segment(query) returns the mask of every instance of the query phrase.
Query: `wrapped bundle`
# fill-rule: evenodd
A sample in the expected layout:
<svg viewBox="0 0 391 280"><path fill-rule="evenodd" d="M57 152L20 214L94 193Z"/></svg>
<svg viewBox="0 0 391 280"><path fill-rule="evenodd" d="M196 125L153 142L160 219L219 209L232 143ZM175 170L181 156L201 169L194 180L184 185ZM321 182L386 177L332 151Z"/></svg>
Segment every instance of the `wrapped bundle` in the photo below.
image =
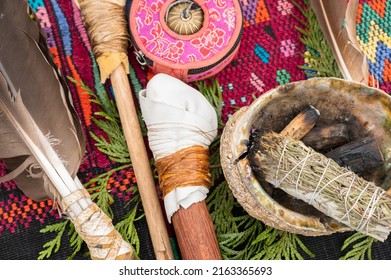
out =
<svg viewBox="0 0 391 280"><path fill-rule="evenodd" d="M0 181L14 179L19 188L28 196L35 200L52 199L62 213L74 223L76 230L89 247L92 259L134 259L132 246L124 241L113 225L109 217L94 203L76 175L84 154L85 139L78 116L74 110L68 89L65 82L59 74L46 47L45 37L36 21L32 20L33 16L25 0L7 0L0 2L0 68L0 156L10 173Z"/></svg>
<svg viewBox="0 0 391 280"><path fill-rule="evenodd" d="M266 181L283 190L289 194L304 201L329 216L355 230L383 241L387 238L391 230L391 198L384 190L373 183L365 180L350 170L340 166L333 160L315 151L300 141L272 132L260 136L250 149L250 157L262 173Z"/></svg>
<svg viewBox="0 0 391 280"><path fill-rule="evenodd" d="M154 156L159 177L159 184L164 197L164 204L168 220L173 223L183 259L221 259L220 253L212 222L206 207L205 201L210 185L209 160L209 146L217 134L217 116L214 109L198 91L181 81L166 74L158 74L149 81L146 89L141 91L139 95L142 115L148 129L149 144Z"/></svg>

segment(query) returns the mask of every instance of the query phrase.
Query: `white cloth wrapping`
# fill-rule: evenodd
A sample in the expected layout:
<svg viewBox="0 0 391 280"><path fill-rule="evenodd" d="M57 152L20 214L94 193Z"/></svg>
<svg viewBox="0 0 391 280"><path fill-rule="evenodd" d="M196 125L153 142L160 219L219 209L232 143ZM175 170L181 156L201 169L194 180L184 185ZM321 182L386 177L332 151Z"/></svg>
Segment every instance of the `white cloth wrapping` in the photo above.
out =
<svg viewBox="0 0 391 280"><path fill-rule="evenodd" d="M140 91L139 98L143 119L147 126L148 132L149 145L156 160L172 154L181 149L196 145L202 146L208 148L217 135L217 126L218 124L216 112L212 106L200 92L176 78L170 76L165 74L156 74L149 82L145 90ZM204 186L192 186L190 187L183 187L175 189L165 196L164 202L167 218L171 223L171 216L181 207L187 208L192 204L203 200L207 197L208 189Z"/></svg>

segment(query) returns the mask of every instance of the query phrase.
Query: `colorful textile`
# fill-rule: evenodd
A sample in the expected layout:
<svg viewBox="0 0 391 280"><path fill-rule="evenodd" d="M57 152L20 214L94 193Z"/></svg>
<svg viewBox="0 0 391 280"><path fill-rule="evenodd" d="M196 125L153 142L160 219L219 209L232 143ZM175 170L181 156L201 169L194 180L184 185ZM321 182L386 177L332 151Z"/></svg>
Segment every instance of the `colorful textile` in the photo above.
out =
<svg viewBox="0 0 391 280"><path fill-rule="evenodd" d="M305 48L303 44L299 41L299 32L293 27L300 25L294 16L302 18L299 12L290 1L265 1L241 0L244 18L245 27L239 53L232 63L223 71L217 75L217 79L222 86L224 103L223 110L223 119L225 120L236 111L237 107L249 105L253 100L253 96L258 96L267 91L281 84L301 80L306 78L304 71L301 70L296 66L305 64L302 55Z"/></svg>
<svg viewBox="0 0 391 280"><path fill-rule="evenodd" d="M391 14L391 5L390 1L361 1L358 11L357 24L357 29L358 41L363 52L368 58L369 69L373 82L380 85L378 86L389 94L391 91Z"/></svg>
<svg viewBox="0 0 391 280"><path fill-rule="evenodd" d="M305 72L297 67L304 64L303 54L305 47L299 40L299 33L295 28L303 18L296 6L289 0L241 0L244 19L244 32L239 52L234 60L223 71L216 75L223 91L223 121L227 120L239 107L249 105L254 98L279 85L307 78ZM56 63L64 76L73 78L76 82L67 81L87 137L86 157L78 175L84 183L118 165L98 150L89 131L99 136L104 134L91 119L98 106L90 101L90 97L77 82L81 82L98 93L102 88L110 93L110 84L101 85L98 68L78 9L74 1L64 0L28 0L47 35L47 43ZM12 181L0 185L0 259L36 259L44 243L52 239L54 235L38 233L44 226L61 220L51 201L35 202L25 196ZM359 14L357 20L357 33L360 45L368 58L371 81L387 92L391 92L391 0L361 0L359 7ZM108 185L115 199L114 208L117 217L122 218L131 208L127 203L133 195L126 190L136 183L132 169L128 168L114 174ZM340 249L346 234L339 234L327 237L302 239L319 259L337 259L341 254ZM140 259L153 259L154 255L145 220L141 219L137 224L141 245ZM147 84L148 74L137 63L134 57L130 55L132 70L130 75L133 91L137 92ZM376 244L372 254L374 259L391 259L391 247L386 243ZM64 259L71 255L69 245L64 245L52 258ZM4 167L0 164L0 176L6 174ZM76 258L84 258L85 247ZM64 236L65 241L69 241L69 236Z"/></svg>

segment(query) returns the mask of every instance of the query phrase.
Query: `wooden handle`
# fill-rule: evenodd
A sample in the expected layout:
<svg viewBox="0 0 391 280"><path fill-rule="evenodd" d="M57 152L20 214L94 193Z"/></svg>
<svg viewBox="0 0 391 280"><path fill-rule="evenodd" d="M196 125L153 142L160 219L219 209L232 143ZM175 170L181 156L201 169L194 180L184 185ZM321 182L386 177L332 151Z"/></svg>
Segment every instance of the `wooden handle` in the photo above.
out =
<svg viewBox="0 0 391 280"><path fill-rule="evenodd" d="M221 255L214 228L211 218L206 205L206 201L200 201L202 202L195 203L186 209L180 208L172 217L172 221L180 250L182 259L187 260L217 260L221 259Z"/></svg>
<svg viewBox="0 0 391 280"><path fill-rule="evenodd" d="M119 66L110 76L123 129L132 163L140 194L155 254L157 260L169 260L173 259L173 255L163 214L159 201L155 184L152 173L149 159L146 150L131 91L127 75L123 67Z"/></svg>

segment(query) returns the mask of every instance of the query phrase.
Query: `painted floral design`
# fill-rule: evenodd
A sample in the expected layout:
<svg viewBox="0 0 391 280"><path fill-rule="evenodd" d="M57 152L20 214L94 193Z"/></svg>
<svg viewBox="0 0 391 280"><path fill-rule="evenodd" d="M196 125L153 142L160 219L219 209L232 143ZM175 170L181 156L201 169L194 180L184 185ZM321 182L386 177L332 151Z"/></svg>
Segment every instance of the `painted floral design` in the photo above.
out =
<svg viewBox="0 0 391 280"><path fill-rule="evenodd" d="M160 23L158 22L154 22L153 26L154 26L150 31L151 36L152 34L152 40L151 40L144 36L140 36L140 38L142 42L147 48L151 50L152 53L162 53L164 50L166 45L170 42L164 38L164 34L163 29Z"/></svg>
<svg viewBox="0 0 391 280"><path fill-rule="evenodd" d="M223 8L222 9L226 8L226 5L227 1L223 0L214 0L215 5L219 8Z"/></svg>
<svg viewBox="0 0 391 280"><path fill-rule="evenodd" d="M204 3L208 11L209 21L208 28L203 33L196 37L187 39L176 38L165 29L160 17L165 2L161 0L140 0L140 4L137 8L135 15L134 22L140 42L146 49L146 52L171 62L178 63L185 63L201 61L210 58L215 54L219 53L225 49L227 44L235 29L237 14L233 2L222 0L205 0Z"/></svg>
<svg viewBox="0 0 391 280"><path fill-rule="evenodd" d="M191 40L191 44L197 47L202 55L204 57L208 57L212 52L215 53L215 47L221 47L224 43L225 31L219 28L217 28L212 24L210 24L209 28L205 31L200 38L198 38Z"/></svg>
<svg viewBox="0 0 391 280"><path fill-rule="evenodd" d="M167 48L167 49L162 55L162 57L166 58L171 61L176 62L178 62L180 58L180 57L184 52L184 45L183 41L178 41L175 43L170 43Z"/></svg>
<svg viewBox="0 0 391 280"><path fill-rule="evenodd" d="M225 22L230 30L235 28L236 18L236 10L233 8L229 9L224 10L223 15L224 19L225 17Z"/></svg>
<svg viewBox="0 0 391 280"><path fill-rule="evenodd" d="M142 14L144 11L144 23L147 25L149 25L153 23L154 21L154 17L161 9L163 5L163 2L161 1L153 2L150 6L146 5L148 4L146 0L140 0L138 3L138 4L136 12L138 14Z"/></svg>

